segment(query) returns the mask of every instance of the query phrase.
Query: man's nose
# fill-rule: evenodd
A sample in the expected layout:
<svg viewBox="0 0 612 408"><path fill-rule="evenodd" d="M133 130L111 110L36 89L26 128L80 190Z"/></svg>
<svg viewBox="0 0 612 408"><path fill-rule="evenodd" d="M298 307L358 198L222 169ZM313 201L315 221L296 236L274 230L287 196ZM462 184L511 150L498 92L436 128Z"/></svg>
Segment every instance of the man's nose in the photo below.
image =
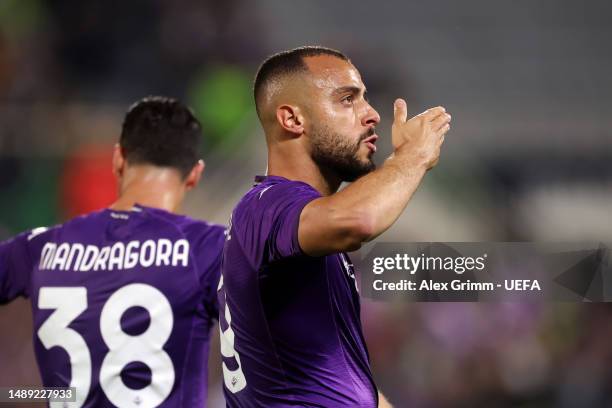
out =
<svg viewBox="0 0 612 408"><path fill-rule="evenodd" d="M366 111L362 119L362 125L365 126L373 126L371 127L377 126L380 121L380 116L378 113L372 106L368 104L366 110Z"/></svg>

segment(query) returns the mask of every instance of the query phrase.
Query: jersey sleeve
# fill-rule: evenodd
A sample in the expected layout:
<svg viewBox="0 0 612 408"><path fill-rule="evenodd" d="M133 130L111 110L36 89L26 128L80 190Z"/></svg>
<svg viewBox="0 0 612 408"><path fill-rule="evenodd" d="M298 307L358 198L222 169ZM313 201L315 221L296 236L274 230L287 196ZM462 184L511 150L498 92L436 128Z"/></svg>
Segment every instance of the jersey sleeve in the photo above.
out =
<svg viewBox="0 0 612 408"><path fill-rule="evenodd" d="M28 248L28 233L23 233L11 239L0 243L0 304L7 303L20 296L29 297L29 288L31 269L31 261Z"/></svg>
<svg viewBox="0 0 612 408"><path fill-rule="evenodd" d="M300 215L304 207L313 200L320 197L319 193L311 187L301 182L286 182L269 186L256 194L249 199L248 208L236 219L231 222L240 230L239 236L244 251L254 267L258 269L260 265L303 254L298 241L298 232Z"/></svg>
<svg viewBox="0 0 612 408"><path fill-rule="evenodd" d="M308 186L300 184L286 183L289 185L280 187L276 195L275 201L272 206L274 210L271 214L271 229L267 239L267 249L268 261L271 262L284 258L295 256L303 254L298 239L298 232L300 215L304 207L311 201L319 197L318 193Z"/></svg>

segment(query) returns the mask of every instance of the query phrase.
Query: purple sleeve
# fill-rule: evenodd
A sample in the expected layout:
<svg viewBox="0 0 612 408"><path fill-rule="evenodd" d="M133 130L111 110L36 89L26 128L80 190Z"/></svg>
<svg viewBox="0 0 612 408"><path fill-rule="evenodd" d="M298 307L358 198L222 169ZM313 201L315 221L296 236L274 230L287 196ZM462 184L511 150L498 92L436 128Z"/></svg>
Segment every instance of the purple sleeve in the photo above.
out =
<svg viewBox="0 0 612 408"><path fill-rule="evenodd" d="M265 263L303 254L298 241L298 230L300 215L304 207L311 201L320 197L317 191L302 182L286 182L271 185L257 192L233 214L232 231L239 231L238 238L253 267L257 269Z"/></svg>
<svg viewBox="0 0 612 408"><path fill-rule="evenodd" d="M299 221L302 210L309 202L319 197L317 193L310 188L306 188L299 186L290 189L286 189L279 188L279 192L275 195L276 201L273 206L274 210L272 213L271 228L267 239L268 261L270 262L285 258L304 254L299 246L298 235Z"/></svg>
<svg viewBox="0 0 612 408"><path fill-rule="evenodd" d="M0 243L0 304L9 302L19 296L29 297L29 285L31 262L27 245L27 233L23 233L13 238Z"/></svg>

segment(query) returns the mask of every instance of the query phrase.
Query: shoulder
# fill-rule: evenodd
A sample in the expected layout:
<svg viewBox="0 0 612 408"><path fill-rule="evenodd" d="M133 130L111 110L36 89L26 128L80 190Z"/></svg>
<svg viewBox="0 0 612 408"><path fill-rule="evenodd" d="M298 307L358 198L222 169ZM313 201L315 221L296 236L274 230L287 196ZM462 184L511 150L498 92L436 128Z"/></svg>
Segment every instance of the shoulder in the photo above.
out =
<svg viewBox="0 0 612 408"><path fill-rule="evenodd" d="M100 210L75 217L61 224L59 224L49 227L44 227L36 228L31 231L32 238L28 238L34 241L39 240L53 240L58 239L63 236L72 236L76 235L80 236L87 232L92 233L94 229L107 222L108 216L105 209Z"/></svg>
<svg viewBox="0 0 612 408"><path fill-rule="evenodd" d="M78 230L100 219L103 210L91 213L90 213L73 218L63 223L50 226L45 226L37 227L20 234L24 236L28 241L35 242L48 240L65 231L74 229Z"/></svg>
<svg viewBox="0 0 612 408"><path fill-rule="evenodd" d="M47 226L43 226L34 228L21 233L12 239L15 242L19 242L29 247L35 247L40 246L49 241L54 239L55 236L64 228L66 224L57 224L59 225Z"/></svg>
<svg viewBox="0 0 612 408"><path fill-rule="evenodd" d="M223 242L225 235L226 227L222 225L200 220L196 220L189 217L183 217L180 223L180 227L189 241L197 241L204 240L210 242Z"/></svg>
<svg viewBox="0 0 612 408"><path fill-rule="evenodd" d="M54 240L58 233L64 225L47 226L38 227L19 233L19 234L4 241L0 242L0 248L3 257L6 256L12 257L20 263L27 262L35 263L40 255L42 248L49 242Z"/></svg>
<svg viewBox="0 0 612 408"><path fill-rule="evenodd" d="M173 229L186 239L195 238L201 236L205 236L222 234L224 230L223 226L202 220L198 220L185 215L178 214L166 211L161 209L148 207L138 206L137 209L141 212L148 223L156 228L163 228L168 227Z"/></svg>
<svg viewBox="0 0 612 408"><path fill-rule="evenodd" d="M321 196L313 187L306 183L300 181L290 180L279 177L270 177L253 187L241 200L236 207L233 213L233 218L239 218L244 215L265 212L272 212L282 207L304 200L312 200Z"/></svg>
<svg viewBox="0 0 612 408"><path fill-rule="evenodd" d="M296 242L296 232L301 211L309 202L321 196L314 188L304 182L288 180L280 177L266 177L263 181L252 188L237 205L233 212L230 220L228 240L226 242L226 251L239 248L241 252L247 256L251 265L256 269L266 259L274 259L284 257L297 252L298 246Z"/></svg>
<svg viewBox="0 0 612 408"><path fill-rule="evenodd" d="M218 258L220 258L225 240L225 232L226 228L222 225L212 223L202 220L197 220L187 216L168 213L160 214L167 222L172 223L172 227L177 229L180 235L187 243L193 257L202 265L202 263L207 264L213 262Z"/></svg>

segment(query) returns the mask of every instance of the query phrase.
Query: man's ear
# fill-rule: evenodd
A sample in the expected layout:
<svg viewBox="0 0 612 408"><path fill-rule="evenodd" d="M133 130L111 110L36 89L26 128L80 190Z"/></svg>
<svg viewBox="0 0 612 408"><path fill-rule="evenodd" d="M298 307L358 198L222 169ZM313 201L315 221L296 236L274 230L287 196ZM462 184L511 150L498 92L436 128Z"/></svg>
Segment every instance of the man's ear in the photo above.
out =
<svg viewBox="0 0 612 408"><path fill-rule="evenodd" d="M205 166L204 160L200 159L197 163L192 169L188 175L185 181L185 185L187 190L188 191L192 189L197 186L200 180L204 170Z"/></svg>
<svg viewBox="0 0 612 408"><path fill-rule="evenodd" d="M116 143L113 150L112 169L113 173L118 180L122 178L125 168L126 162L120 144Z"/></svg>
<svg viewBox="0 0 612 408"><path fill-rule="evenodd" d="M299 107L293 105L289 105L285 104L280 106L276 110L276 118L281 127L288 132L296 136L301 136L304 132L304 117L301 112Z"/></svg>

